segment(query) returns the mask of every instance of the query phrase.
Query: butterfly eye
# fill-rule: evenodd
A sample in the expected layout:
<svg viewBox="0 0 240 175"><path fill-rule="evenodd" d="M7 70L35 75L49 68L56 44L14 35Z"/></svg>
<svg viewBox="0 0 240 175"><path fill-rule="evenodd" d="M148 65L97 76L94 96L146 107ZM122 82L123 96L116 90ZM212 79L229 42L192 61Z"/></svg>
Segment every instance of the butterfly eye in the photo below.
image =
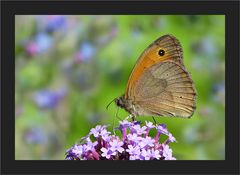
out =
<svg viewBox="0 0 240 175"><path fill-rule="evenodd" d="M160 49L158 53L160 56L164 56L165 52L163 49Z"/></svg>

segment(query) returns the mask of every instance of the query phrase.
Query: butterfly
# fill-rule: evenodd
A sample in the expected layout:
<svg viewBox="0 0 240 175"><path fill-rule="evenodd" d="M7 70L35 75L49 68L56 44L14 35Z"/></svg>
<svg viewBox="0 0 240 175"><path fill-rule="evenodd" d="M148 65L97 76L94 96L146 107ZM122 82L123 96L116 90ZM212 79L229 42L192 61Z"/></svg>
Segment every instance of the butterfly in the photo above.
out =
<svg viewBox="0 0 240 175"><path fill-rule="evenodd" d="M172 35L168 34L163 36L162 36L149 45L140 56L132 71L127 84L125 94L119 97L114 100L116 105L130 113L134 120L138 116L162 116L175 117L190 118L193 114L196 108L196 91L193 80L183 64L183 50L181 45L177 38Z"/></svg>

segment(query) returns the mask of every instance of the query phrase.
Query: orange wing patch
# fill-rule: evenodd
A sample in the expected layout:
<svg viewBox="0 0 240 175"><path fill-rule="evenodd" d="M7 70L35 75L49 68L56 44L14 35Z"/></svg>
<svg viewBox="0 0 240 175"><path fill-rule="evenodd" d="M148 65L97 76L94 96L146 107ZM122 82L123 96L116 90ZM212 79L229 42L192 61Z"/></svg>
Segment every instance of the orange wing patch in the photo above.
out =
<svg viewBox="0 0 240 175"><path fill-rule="evenodd" d="M126 90L125 94L125 98L129 99L127 98L132 95L131 94L130 90L132 86L133 87L135 83L143 73L145 69L146 69L159 62L161 62L167 60L171 60L182 64L183 66L183 57L182 48L179 41L173 36L171 35L164 35L156 40L150 45L148 47L142 54L139 58L132 72L128 81Z"/></svg>

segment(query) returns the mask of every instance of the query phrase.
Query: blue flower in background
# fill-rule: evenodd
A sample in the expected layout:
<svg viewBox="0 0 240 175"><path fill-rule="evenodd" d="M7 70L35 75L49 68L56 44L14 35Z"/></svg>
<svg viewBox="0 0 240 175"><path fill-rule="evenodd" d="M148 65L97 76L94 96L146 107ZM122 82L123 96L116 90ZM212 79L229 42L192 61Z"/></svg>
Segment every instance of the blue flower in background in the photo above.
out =
<svg viewBox="0 0 240 175"><path fill-rule="evenodd" d="M223 82L215 84L214 85L212 89L214 93L222 92L225 91L225 83Z"/></svg>
<svg viewBox="0 0 240 175"><path fill-rule="evenodd" d="M210 37L206 37L208 38L203 39L202 44L202 48L201 48L204 54L205 53L207 55L209 55L214 58L216 56L217 50L216 45L215 47L214 40Z"/></svg>
<svg viewBox="0 0 240 175"><path fill-rule="evenodd" d="M30 56L34 56L38 54L43 53L47 51L51 48L53 44L53 40L51 36L46 33L38 33L34 38L34 39L30 41L26 44L25 49L28 55L29 54Z"/></svg>
<svg viewBox="0 0 240 175"><path fill-rule="evenodd" d="M83 42L80 46L80 47L74 58L75 62L79 63L84 62L89 62L93 57L96 51L96 49L91 43L87 42Z"/></svg>
<svg viewBox="0 0 240 175"><path fill-rule="evenodd" d="M218 52L216 46L215 42L214 44L214 39L211 37L209 36L204 38L200 40L199 39L196 43L195 41L192 46L194 51L195 52L200 55L207 55L209 59L210 58L215 58Z"/></svg>
<svg viewBox="0 0 240 175"><path fill-rule="evenodd" d="M42 144L46 143L47 139L47 136L45 134L43 129L38 127L34 127L30 129L25 132L24 137L27 143L32 144Z"/></svg>
<svg viewBox="0 0 240 175"><path fill-rule="evenodd" d="M38 92L34 95L33 99L39 108L48 109L50 109L56 107L60 100L65 96L67 91L65 90L67 89L60 89L59 91L43 90L42 90Z"/></svg>
<svg viewBox="0 0 240 175"><path fill-rule="evenodd" d="M225 105L225 84L224 82L220 82L222 83L215 84L212 89L214 94L212 95L214 95L213 98L216 102L221 103L223 105Z"/></svg>
<svg viewBox="0 0 240 175"><path fill-rule="evenodd" d="M52 45L53 44L52 37L46 33L40 33L38 34L37 34L35 38L35 42L37 43L38 47L38 52L41 53L47 51Z"/></svg>

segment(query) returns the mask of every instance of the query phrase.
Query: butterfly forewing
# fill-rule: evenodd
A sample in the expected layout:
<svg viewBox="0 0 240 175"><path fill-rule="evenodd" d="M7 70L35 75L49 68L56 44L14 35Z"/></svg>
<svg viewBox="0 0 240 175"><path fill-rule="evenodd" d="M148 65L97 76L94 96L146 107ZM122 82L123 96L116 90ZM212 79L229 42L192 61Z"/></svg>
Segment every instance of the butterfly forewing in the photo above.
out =
<svg viewBox="0 0 240 175"><path fill-rule="evenodd" d="M183 65L183 54L182 47L180 43L174 36L170 35L164 35L156 40L146 48L139 58L132 72L128 81L125 96L127 98L132 95L129 91L132 87L134 87L136 82L145 70L157 63L168 60L171 60L175 62L179 63ZM159 56L159 50L163 50L164 54L163 56Z"/></svg>
<svg viewBox="0 0 240 175"><path fill-rule="evenodd" d="M161 37L154 42L157 46L158 44L159 49L161 49L165 50L166 54L163 56L165 57L164 60L171 60L178 63L183 64L183 52L182 47L180 43L177 38L172 35L165 35Z"/></svg>

